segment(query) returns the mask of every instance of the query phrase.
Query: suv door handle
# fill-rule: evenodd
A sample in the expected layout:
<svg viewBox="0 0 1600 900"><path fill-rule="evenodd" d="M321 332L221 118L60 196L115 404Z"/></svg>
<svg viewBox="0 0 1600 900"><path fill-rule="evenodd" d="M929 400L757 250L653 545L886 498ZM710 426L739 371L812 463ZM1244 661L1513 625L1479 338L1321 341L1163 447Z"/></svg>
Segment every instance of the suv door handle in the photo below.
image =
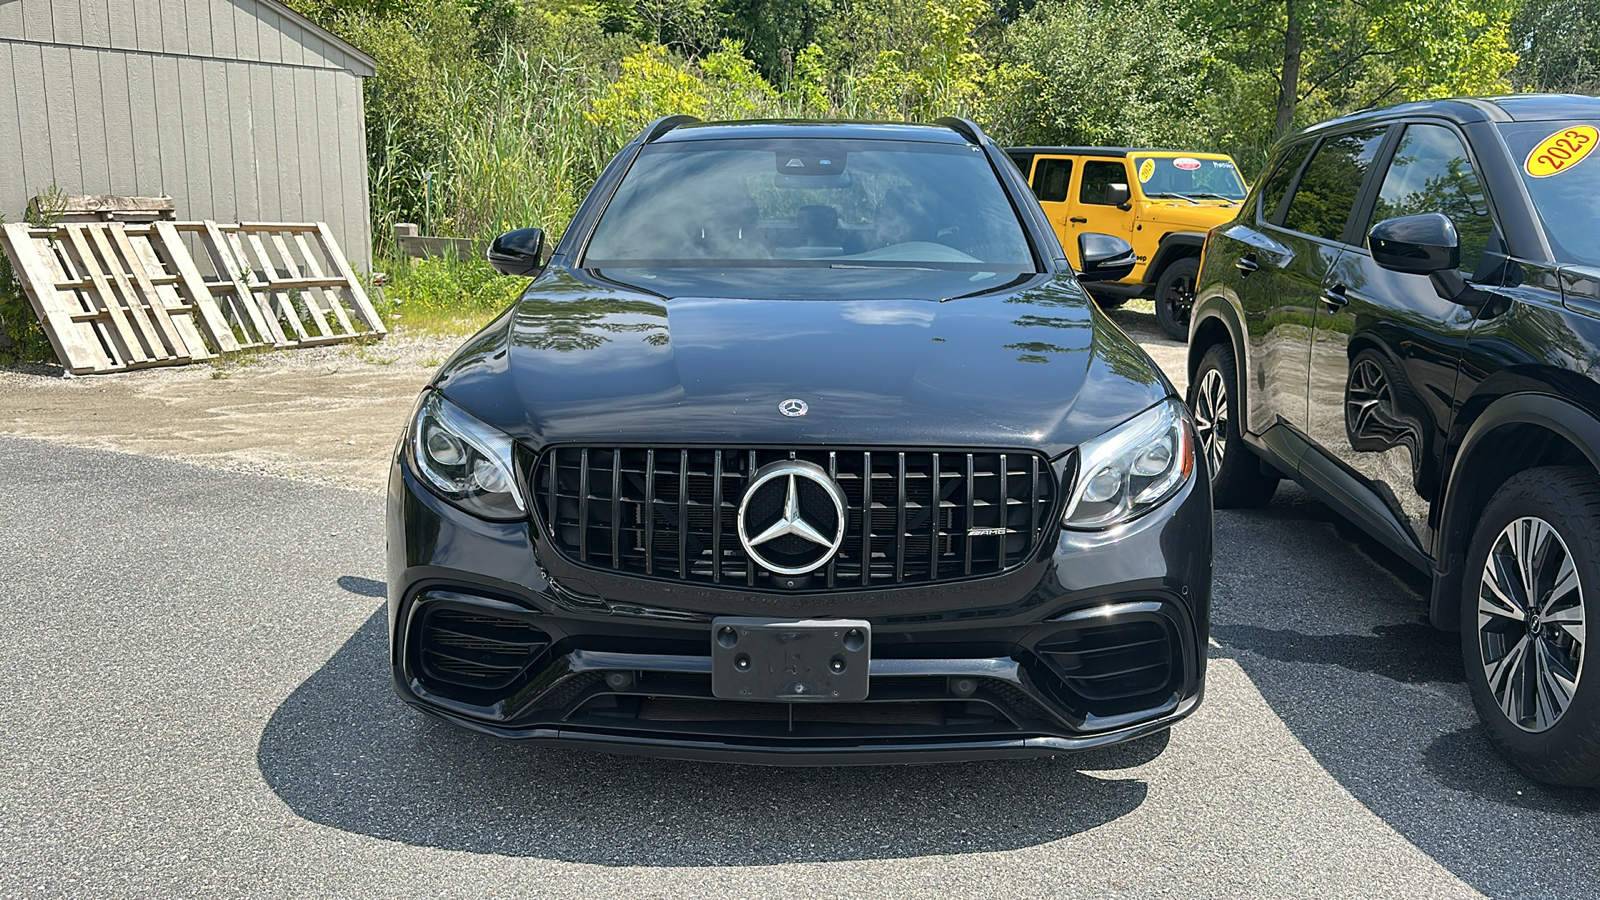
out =
<svg viewBox="0 0 1600 900"><path fill-rule="evenodd" d="M1246 255L1237 259L1235 263L1237 269L1246 277L1259 269L1259 265L1252 255Z"/></svg>
<svg viewBox="0 0 1600 900"><path fill-rule="evenodd" d="M1069 218L1070 223L1082 224L1086 224L1088 220L1084 217L1075 217L1077 216Z"/></svg>
<svg viewBox="0 0 1600 900"><path fill-rule="evenodd" d="M1344 285L1340 284L1321 292L1321 298L1327 306L1330 313L1335 312L1347 306L1350 302Z"/></svg>

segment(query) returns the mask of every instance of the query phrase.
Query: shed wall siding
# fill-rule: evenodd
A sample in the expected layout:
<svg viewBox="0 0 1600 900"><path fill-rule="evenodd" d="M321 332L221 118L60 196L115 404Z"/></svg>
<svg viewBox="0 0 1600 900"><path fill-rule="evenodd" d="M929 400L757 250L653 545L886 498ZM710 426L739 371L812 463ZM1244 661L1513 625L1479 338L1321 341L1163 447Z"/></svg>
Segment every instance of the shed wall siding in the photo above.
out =
<svg viewBox="0 0 1600 900"><path fill-rule="evenodd" d="M371 62L280 5L262 0L0 0L0 38L43 44L140 51L146 53L279 63L309 67L341 69L370 76Z"/></svg>
<svg viewBox="0 0 1600 900"><path fill-rule="evenodd" d="M0 79L11 77L14 95L0 98L0 158L12 161L0 167L0 221L19 221L29 198L53 184L66 193L171 195L180 218L228 221L326 221L355 266L369 270L371 249L360 78L347 69L325 64L339 49L270 4L249 0L0 0ZM298 64L281 64L290 43ZM254 58L220 58L218 52L234 52Z"/></svg>

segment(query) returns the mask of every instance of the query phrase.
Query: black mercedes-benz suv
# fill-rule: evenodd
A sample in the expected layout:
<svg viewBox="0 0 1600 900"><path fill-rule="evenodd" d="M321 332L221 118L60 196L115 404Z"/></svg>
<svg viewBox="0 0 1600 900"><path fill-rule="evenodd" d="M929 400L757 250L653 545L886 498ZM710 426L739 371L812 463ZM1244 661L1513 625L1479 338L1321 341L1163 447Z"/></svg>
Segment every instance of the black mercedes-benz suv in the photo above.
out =
<svg viewBox="0 0 1600 900"><path fill-rule="evenodd" d="M861 763L1048 754L1137 737L1171 725L1198 705L1206 656L1212 544L1210 491L1187 410L1148 357L1091 303L1079 280L1123 277L1134 261L1126 241L1095 234L1081 240L1085 272L1075 275L1016 167L968 121L910 125L765 122L703 125L676 116L651 125L608 165L548 259L538 230L506 232L488 250L497 269L535 277L519 300L460 349L423 394L393 463L387 515L393 683L405 701L463 726L513 739L636 753L772 763Z"/></svg>
<svg viewBox="0 0 1600 900"><path fill-rule="evenodd" d="M1600 670L1600 655L1586 653L1586 623L1600 596L1600 159L1600 99L1546 95L1415 103L1329 121L1285 141L1235 220L1213 231L1206 248L1189 338L1190 395L1219 506L1256 506L1269 500L1281 474L1292 477L1432 577L1431 619L1441 629L1459 631L1468 684L1487 731L1506 756L1536 778L1569 784L1600 784Z"/></svg>

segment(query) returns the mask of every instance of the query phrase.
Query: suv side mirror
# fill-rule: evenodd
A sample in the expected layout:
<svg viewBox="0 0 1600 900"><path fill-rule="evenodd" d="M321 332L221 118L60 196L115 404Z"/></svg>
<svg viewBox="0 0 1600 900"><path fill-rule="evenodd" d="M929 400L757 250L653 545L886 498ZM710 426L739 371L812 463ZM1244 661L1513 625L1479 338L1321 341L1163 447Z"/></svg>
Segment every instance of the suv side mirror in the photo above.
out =
<svg viewBox="0 0 1600 900"><path fill-rule="evenodd" d="M545 236L542 230L537 228L523 228L499 234L491 243L486 252L487 258L492 267L502 274L511 275L536 276L542 271Z"/></svg>
<svg viewBox="0 0 1600 900"><path fill-rule="evenodd" d="M1439 213L1429 213L1385 220L1372 227L1367 238L1374 262L1382 268L1397 272L1425 275L1459 268L1460 252L1458 235L1452 219Z"/></svg>
<svg viewBox="0 0 1600 900"><path fill-rule="evenodd" d="M1129 185L1120 183L1112 183L1107 185L1106 196L1107 205L1112 205L1124 210L1131 209L1130 199L1131 195Z"/></svg>
<svg viewBox="0 0 1600 900"><path fill-rule="evenodd" d="M1078 235L1081 265L1077 280L1083 283L1117 281L1130 275L1137 262L1134 249L1129 242L1114 236L1091 232Z"/></svg>

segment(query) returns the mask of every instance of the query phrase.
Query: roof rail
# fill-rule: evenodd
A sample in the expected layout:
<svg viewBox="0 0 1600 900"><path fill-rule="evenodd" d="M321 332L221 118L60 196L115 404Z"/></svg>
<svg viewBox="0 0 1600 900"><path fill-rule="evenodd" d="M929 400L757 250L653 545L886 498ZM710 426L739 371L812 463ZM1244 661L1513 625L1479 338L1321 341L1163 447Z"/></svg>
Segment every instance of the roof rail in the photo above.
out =
<svg viewBox="0 0 1600 900"><path fill-rule="evenodd" d="M662 117L649 124L644 133L644 143L650 143L677 127L687 124L701 122L699 118L689 115L680 114Z"/></svg>
<svg viewBox="0 0 1600 900"><path fill-rule="evenodd" d="M955 117L942 117L935 120L934 124L945 126L958 133L972 143L981 145L985 136L979 127L973 122L967 119Z"/></svg>

